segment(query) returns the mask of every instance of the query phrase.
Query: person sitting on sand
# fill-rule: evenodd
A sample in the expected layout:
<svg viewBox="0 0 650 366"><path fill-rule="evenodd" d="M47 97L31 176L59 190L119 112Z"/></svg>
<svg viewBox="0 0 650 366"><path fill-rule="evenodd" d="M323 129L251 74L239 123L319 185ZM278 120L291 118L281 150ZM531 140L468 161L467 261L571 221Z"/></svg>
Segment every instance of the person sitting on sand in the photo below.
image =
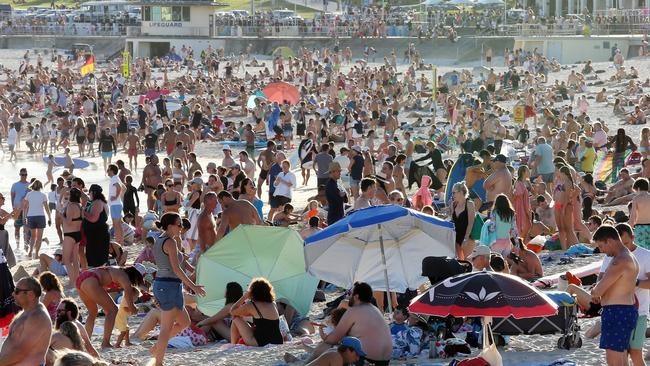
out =
<svg viewBox="0 0 650 366"><path fill-rule="evenodd" d="M632 200L633 196L631 196L633 189L634 179L631 178L628 168L624 168L619 171L619 180L611 186L609 188L606 196L603 203L606 205L622 205L626 204Z"/></svg>
<svg viewBox="0 0 650 366"><path fill-rule="evenodd" d="M52 335L49 348L47 353L45 366L49 366L53 365L56 358L56 350L67 350L82 351L84 350L83 341L78 329L72 321L64 321Z"/></svg>
<svg viewBox="0 0 650 366"><path fill-rule="evenodd" d="M84 326L79 320L79 309L77 304L73 298L67 298L60 301L57 311L56 310L57 315L54 328L59 329L64 322L71 322L76 326L83 341L84 347L86 352L96 357L98 356L98 352L94 347ZM53 335L52 339L54 339Z"/></svg>
<svg viewBox="0 0 650 366"><path fill-rule="evenodd" d="M231 307L230 313L233 318L232 320L230 342L237 345L241 340L245 345L258 347L262 347L268 344L283 344L283 337L280 331L279 318L279 314L275 302L275 295L272 284L263 278L256 278L251 281L247 292ZM253 317L253 327L242 318Z"/></svg>
<svg viewBox="0 0 650 366"><path fill-rule="evenodd" d="M38 276L38 274L44 272L49 271L58 276L67 276L67 271L62 261L63 251L60 249L56 249L52 257L44 253L39 255L39 265L33 272L32 276Z"/></svg>
<svg viewBox="0 0 650 366"><path fill-rule="evenodd" d="M60 366L109 366L109 363L100 360L90 355L83 352L77 351L73 351L65 350L67 351L57 352L56 355L56 360L53 365Z"/></svg>
<svg viewBox="0 0 650 366"><path fill-rule="evenodd" d="M321 355L330 349L331 346L337 344L346 336L350 336L357 337L362 343L366 354L365 359L369 363L380 366L388 365L392 354L392 339L389 328L386 323L380 310L371 303L373 299L373 291L370 284L359 282L354 284L349 302L349 307L336 327L333 332L328 335L324 342L318 345L308 362L316 359Z"/></svg>
<svg viewBox="0 0 650 366"><path fill-rule="evenodd" d="M531 250L527 248L519 238L517 238L513 247L513 253L520 259L512 261L510 268L510 274L518 276L528 281L534 280L543 276L544 274L541 262L538 256Z"/></svg>
<svg viewBox="0 0 650 366"><path fill-rule="evenodd" d="M224 295L225 301L225 305L216 314L197 323L196 325L203 330L206 334L215 333L223 339L230 342L231 327L232 319L230 315L230 309L243 295L243 288L236 282L229 282L226 286Z"/></svg>
<svg viewBox="0 0 650 366"><path fill-rule="evenodd" d="M308 317L302 316L297 309L292 306L288 299L284 298L281 298L275 301L279 314L285 317L291 334L298 337L315 333L315 329Z"/></svg>
<svg viewBox="0 0 650 366"><path fill-rule="evenodd" d="M347 336L342 339L337 348L333 348L323 353L316 359L306 365L307 366L340 366L354 364L358 364L358 362L366 357L361 341L355 337Z"/></svg>
<svg viewBox="0 0 650 366"><path fill-rule="evenodd" d="M59 303L64 296L63 287L57 276L51 272L46 271L40 274L39 278L39 282L44 291L44 295L41 301L46 307L53 323L56 319L57 314L56 313Z"/></svg>

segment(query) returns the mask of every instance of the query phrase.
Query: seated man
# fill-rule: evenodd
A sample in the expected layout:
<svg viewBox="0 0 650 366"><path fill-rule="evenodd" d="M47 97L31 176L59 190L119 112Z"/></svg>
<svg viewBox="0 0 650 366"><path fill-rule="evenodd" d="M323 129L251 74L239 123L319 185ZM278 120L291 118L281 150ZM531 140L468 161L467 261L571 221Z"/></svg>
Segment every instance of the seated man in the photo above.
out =
<svg viewBox="0 0 650 366"><path fill-rule="evenodd" d="M512 254L513 253L520 258L517 260L512 260L510 268L510 274L518 276L528 281L531 281L543 277L543 270L541 262L538 256L531 250L526 247L520 239L516 239Z"/></svg>
<svg viewBox="0 0 650 366"><path fill-rule="evenodd" d="M337 348L333 348L320 355L317 359L307 364L307 366L340 366L353 364L357 364L365 355L362 348L362 345L358 338L348 336L343 338Z"/></svg>
<svg viewBox="0 0 650 366"><path fill-rule="evenodd" d="M619 171L619 180L610 187L606 196L604 200L604 205L622 205L626 204L632 200L634 196L633 188L634 180L631 176L627 168L624 168Z"/></svg>
<svg viewBox="0 0 650 366"><path fill-rule="evenodd" d="M35 270L33 274L34 277L37 277L39 273L49 271L60 277L67 275L67 271L62 261L62 255L63 253L61 249L57 249L54 253L54 257L50 257L49 255L42 253L39 257L39 266Z"/></svg>

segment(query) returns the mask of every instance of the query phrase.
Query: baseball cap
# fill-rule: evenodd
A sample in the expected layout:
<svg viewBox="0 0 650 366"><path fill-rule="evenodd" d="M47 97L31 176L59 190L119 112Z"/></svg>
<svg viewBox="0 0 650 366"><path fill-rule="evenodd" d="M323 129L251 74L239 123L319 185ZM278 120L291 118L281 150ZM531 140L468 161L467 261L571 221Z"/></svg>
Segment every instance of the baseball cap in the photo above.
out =
<svg viewBox="0 0 650 366"><path fill-rule="evenodd" d="M216 163L212 162L211 162L207 164L206 169L216 169L217 167Z"/></svg>
<svg viewBox="0 0 650 366"><path fill-rule="evenodd" d="M224 144L222 148L222 151L231 151L231 149L229 145L228 144Z"/></svg>
<svg viewBox="0 0 650 366"><path fill-rule="evenodd" d="M507 162L507 158L502 154L497 154L496 156L492 158L492 161L496 161L500 162L505 163Z"/></svg>
<svg viewBox="0 0 650 366"><path fill-rule="evenodd" d="M352 150L356 151L356 152L360 153L362 152L362 148L358 145L354 145L353 147L352 145Z"/></svg>
<svg viewBox="0 0 650 366"><path fill-rule="evenodd" d="M63 254L62 249L59 249L55 250L54 254L55 256L58 255L62 256Z"/></svg>
<svg viewBox="0 0 650 366"><path fill-rule="evenodd" d="M363 350L361 341L356 337L349 336L345 336L341 341L340 345L352 348L361 357L365 357L366 355L364 351Z"/></svg>
<svg viewBox="0 0 650 366"><path fill-rule="evenodd" d="M489 256L491 253L491 249L487 246L481 245L477 245L468 257L468 259L472 259L478 256Z"/></svg>
<svg viewBox="0 0 650 366"><path fill-rule="evenodd" d="M197 177L196 177L192 179L191 182L193 184L203 185L204 183L202 179L203 178Z"/></svg>

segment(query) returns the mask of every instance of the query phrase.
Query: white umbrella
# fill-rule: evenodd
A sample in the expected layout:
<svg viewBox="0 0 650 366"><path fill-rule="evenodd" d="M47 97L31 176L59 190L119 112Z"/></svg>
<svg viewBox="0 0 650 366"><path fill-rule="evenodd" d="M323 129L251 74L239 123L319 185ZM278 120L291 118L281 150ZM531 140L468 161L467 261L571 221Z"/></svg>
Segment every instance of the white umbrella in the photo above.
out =
<svg viewBox="0 0 650 366"><path fill-rule="evenodd" d="M499 5L502 6L504 5L504 1L502 0L476 0L475 3L477 5L491 6L495 6Z"/></svg>
<svg viewBox="0 0 650 366"><path fill-rule="evenodd" d="M462 5L466 6L471 5L475 5L475 2L471 0L451 0L447 3L453 5Z"/></svg>
<svg viewBox="0 0 650 366"><path fill-rule="evenodd" d="M305 260L308 272L318 278L344 288L351 288L355 282L367 282L374 290L404 292L409 288L414 289L425 283L427 279L421 276L421 263L424 258L430 256L455 256L455 231L452 223L396 205L370 207L356 211L305 240Z"/></svg>

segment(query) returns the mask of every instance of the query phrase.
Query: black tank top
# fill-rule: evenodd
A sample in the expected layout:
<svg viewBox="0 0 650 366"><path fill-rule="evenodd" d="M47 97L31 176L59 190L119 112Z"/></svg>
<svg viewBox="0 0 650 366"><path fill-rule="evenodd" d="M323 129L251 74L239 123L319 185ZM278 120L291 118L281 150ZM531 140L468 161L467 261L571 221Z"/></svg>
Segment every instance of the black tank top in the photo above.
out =
<svg viewBox="0 0 650 366"><path fill-rule="evenodd" d="M468 227L468 218L467 203L466 199L465 208L459 215L456 215L455 205L452 214L452 222L454 223L456 232L456 241L455 239L456 244L461 245L465 237Z"/></svg>

